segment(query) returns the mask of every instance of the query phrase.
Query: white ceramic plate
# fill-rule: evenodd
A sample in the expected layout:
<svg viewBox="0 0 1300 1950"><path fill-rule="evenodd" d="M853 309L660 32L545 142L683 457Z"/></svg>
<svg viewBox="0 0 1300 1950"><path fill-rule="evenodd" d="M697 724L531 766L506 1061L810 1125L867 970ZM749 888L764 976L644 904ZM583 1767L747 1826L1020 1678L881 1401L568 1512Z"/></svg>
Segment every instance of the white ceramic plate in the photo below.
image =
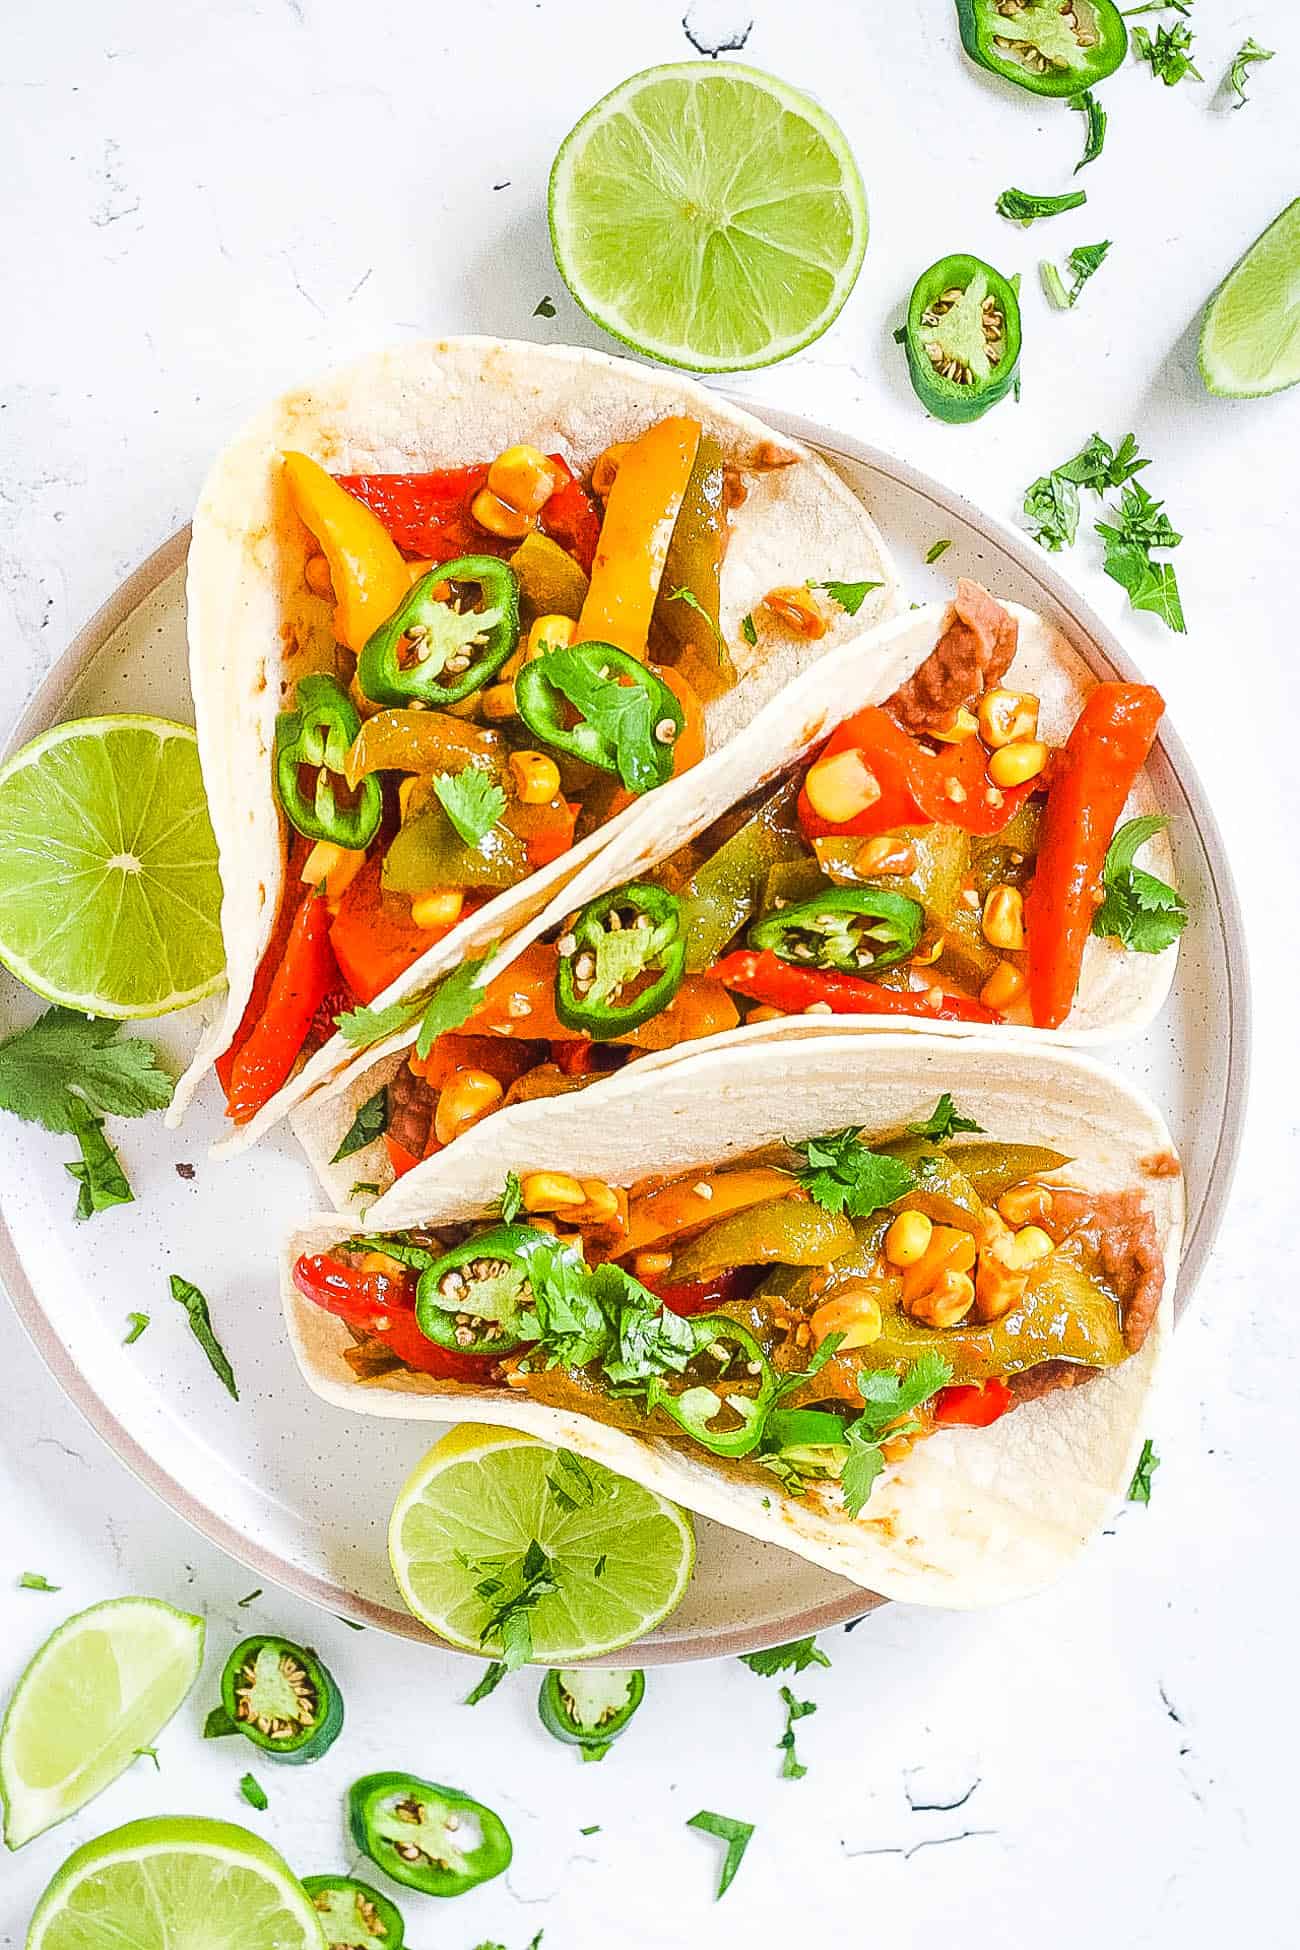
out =
<svg viewBox="0 0 1300 1950"><path fill-rule="evenodd" d="M205 1154L223 1128L216 1087L209 1085L180 1133L165 1133L159 1120L113 1126L138 1201L82 1227L73 1223L74 1190L63 1169L72 1141L0 1118L0 1275L43 1357L72 1399L123 1460L185 1518L257 1573L355 1621L417 1638L427 1636L399 1603L384 1550L387 1516L398 1486L431 1439L428 1426L358 1418L320 1403L302 1385L281 1329L275 1281L275 1250L291 1222L319 1203L313 1178L287 1129L236 1160L213 1165ZM1239 1142L1248 1062L1248 996L1235 894L1214 820L1182 746L1166 731L1153 763L1191 913L1169 1005L1149 1033L1107 1054L1163 1104L1186 1166L1191 1211L1179 1300L1185 1303L1216 1232ZM918 597L943 595L961 572L1050 616L1100 675L1136 676L1122 649L1033 544L902 462L806 422L770 413L774 425L819 447L867 501L898 552L905 583ZM179 533L129 578L62 656L15 728L9 750L58 719L101 711L147 711L188 720L183 571L187 534ZM700 1520L698 1569L686 1601L661 1630L623 1656L630 1665L717 1656L781 1642L857 1616L874 1600L796 1557ZM167 1289L167 1273L180 1272L204 1289L241 1387L238 1404L217 1383ZM0 1021L7 1031L35 1015L34 1000L0 973ZM149 1031L180 1064L196 1029L183 1015ZM148 1312L152 1325L132 1347L123 1347L129 1311ZM934 569L922 557L941 536L954 543Z"/></svg>

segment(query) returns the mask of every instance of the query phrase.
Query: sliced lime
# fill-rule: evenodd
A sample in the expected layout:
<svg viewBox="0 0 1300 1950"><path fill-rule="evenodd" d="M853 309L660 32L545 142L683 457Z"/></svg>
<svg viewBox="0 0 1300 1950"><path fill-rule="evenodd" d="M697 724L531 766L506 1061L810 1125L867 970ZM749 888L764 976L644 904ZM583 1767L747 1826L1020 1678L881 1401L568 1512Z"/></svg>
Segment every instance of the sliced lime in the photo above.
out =
<svg viewBox="0 0 1300 1950"><path fill-rule="evenodd" d="M103 1018L151 1017L187 1005L213 992L222 982L224 958L220 927L221 889L194 733L189 727L143 716L112 716L73 721L54 727L23 748L0 769L0 961L40 996Z"/></svg>
<svg viewBox="0 0 1300 1950"><path fill-rule="evenodd" d="M501 1655L500 1638L482 1637L492 1613L522 1589L524 1560L532 1544L540 1547L556 1587L528 1610L532 1662L553 1666L607 1654L652 1630L676 1607L687 1589L694 1562L694 1536L689 1516L668 1501L590 1461L559 1463L563 1453L515 1431L464 1424L444 1437L417 1466L399 1495L390 1523L389 1554L405 1602L422 1622L455 1645L493 1657ZM475 1589L486 1582L499 1587L487 1597Z"/></svg>
<svg viewBox="0 0 1300 1950"><path fill-rule="evenodd" d="M203 1658L204 1621L151 1598L129 1597L100 1603L68 1619L45 1641L20 1677L0 1728L0 1791L5 1807L4 1840L14 1850L80 1809L131 1765L139 1749L151 1745L186 1697L198 1675Z"/></svg>
<svg viewBox="0 0 1300 1950"><path fill-rule="evenodd" d="M160 1950L323 1950L320 1923L312 1902L278 1853L260 1838L236 1825L195 1817L162 1817L135 1822L111 1831L78 1849L61 1867L41 1897L29 1927L26 1950Z"/></svg>
<svg viewBox="0 0 1300 1950"><path fill-rule="evenodd" d="M549 218L556 263L577 302L606 330L648 356L698 371L735 371L774 363L812 342L832 323L856 282L867 242L867 207L861 177L842 130L813 100L771 76L732 62L689 62L657 67L635 75L596 104L564 139L550 177Z"/></svg>
<svg viewBox="0 0 1300 1950"><path fill-rule="evenodd" d="M1204 316L1199 345L1199 365L1205 385L1212 394L1235 398L1256 397L1280 391L1300 381L1300 200L1291 202L1245 253L1210 300Z"/></svg>

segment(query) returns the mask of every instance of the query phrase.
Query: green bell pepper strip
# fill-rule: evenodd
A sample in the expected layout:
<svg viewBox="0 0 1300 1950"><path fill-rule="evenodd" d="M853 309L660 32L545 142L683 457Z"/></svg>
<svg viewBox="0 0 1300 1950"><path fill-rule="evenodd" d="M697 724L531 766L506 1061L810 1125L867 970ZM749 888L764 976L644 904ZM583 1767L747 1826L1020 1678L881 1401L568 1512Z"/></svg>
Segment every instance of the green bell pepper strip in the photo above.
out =
<svg viewBox="0 0 1300 1950"><path fill-rule="evenodd" d="M797 964L870 975L906 959L919 944L925 915L921 904L905 894L870 888L831 888L806 901L769 912L749 928L748 945Z"/></svg>
<svg viewBox="0 0 1300 1950"><path fill-rule="evenodd" d="M1022 335L1019 299L1010 281L983 260L968 254L953 254L938 261L921 274L913 289L902 334L913 389L930 414L945 423L960 424L978 419L1010 391L1018 374ZM985 300L994 301L986 313Z"/></svg>
<svg viewBox="0 0 1300 1950"><path fill-rule="evenodd" d="M221 1676L221 1701L232 1728L267 1755L296 1765L319 1759L337 1739L344 1717L343 1697L332 1675L316 1653L278 1636L257 1635L239 1643L227 1659Z"/></svg>
<svg viewBox="0 0 1300 1950"><path fill-rule="evenodd" d="M537 1699L540 1722L557 1740L584 1749L584 1757L601 1758L607 1746L624 1732L641 1704L645 1693L645 1674L638 1669L616 1670L582 1669L570 1671L551 1669L545 1673Z"/></svg>
<svg viewBox="0 0 1300 1950"><path fill-rule="evenodd" d="M753 1394L719 1394L714 1386L698 1382L675 1394L661 1376L651 1376L646 1389L646 1412L660 1408L695 1441L718 1457L738 1459L748 1455L759 1445L767 1415L781 1393L781 1383L760 1343L748 1329L727 1315L713 1314L696 1317L691 1324L696 1332L697 1358L719 1348L724 1358L719 1381L738 1359L747 1383L758 1382ZM717 1430L709 1425L720 1415L729 1413L739 1418L739 1426Z"/></svg>
<svg viewBox="0 0 1300 1950"><path fill-rule="evenodd" d="M502 1225L471 1238L454 1247L422 1272L417 1286L416 1317L421 1332L435 1344L470 1355L502 1355L538 1337L527 1258L538 1248L555 1244L551 1236L526 1226Z"/></svg>
<svg viewBox="0 0 1300 1950"><path fill-rule="evenodd" d="M665 783L673 772L674 748L685 722L681 705L672 690L647 666L610 644L595 640L555 649L523 665L515 680L516 707L521 721L537 739L558 752L618 776L626 790L638 795ZM576 724L566 722L572 708L579 714Z"/></svg>
<svg viewBox="0 0 1300 1950"><path fill-rule="evenodd" d="M797 824L798 779L785 781L714 853L704 860L680 890L682 913L681 931L687 944L687 971L694 974L708 968L722 955L736 934L759 910L768 876L775 865L807 861L807 845Z"/></svg>
<svg viewBox="0 0 1300 1950"><path fill-rule="evenodd" d="M675 895L651 883L628 883L586 904L561 940L555 983L555 1011L565 1026L598 1041L616 1038L637 1028L665 1009L679 990L685 973L686 945L680 934L680 903ZM623 1001L623 991L648 973L654 979Z"/></svg>
<svg viewBox="0 0 1300 1950"><path fill-rule="evenodd" d="M365 696L384 706L402 706L415 702L435 707L456 703L488 684L516 649L520 631L518 580L508 565L492 556L463 556L435 568L417 582L395 612L367 640L357 664L357 682ZM442 583L469 584L479 590L484 607L477 611L461 611L432 593ZM412 660L403 664L398 651L405 638L413 648Z"/></svg>
<svg viewBox="0 0 1300 1950"><path fill-rule="evenodd" d="M347 753L360 730L360 717L350 697L331 675L320 673L302 677L297 684L294 709L277 715L274 743L274 777L278 799L290 823L308 839L331 842L351 850L363 850L376 835L382 814L382 791L378 777L364 777L349 804L339 804L336 785L343 783ZM317 771L313 796L309 799L302 785L300 767Z"/></svg>
<svg viewBox="0 0 1300 1950"><path fill-rule="evenodd" d="M302 1886L318 1912L326 1950L404 1950L404 1921L398 1908L385 1896L360 1880L340 1874L324 1874L303 1878Z"/></svg>
<svg viewBox="0 0 1300 1950"><path fill-rule="evenodd" d="M513 1852L510 1834L494 1811L458 1790L398 1772L380 1772L362 1777L349 1788L347 1803L350 1829L355 1845L394 1880L429 1896L454 1897L498 1876L509 1867Z"/></svg>
<svg viewBox="0 0 1300 1950"><path fill-rule="evenodd" d="M1115 71L1124 60L1129 42L1123 15L1112 0L1082 0L1072 9L1077 25L1072 26L1058 0L1029 0L1015 14L1002 13L993 0L956 0L960 31L965 51L980 67L1040 96L1073 97L1095 85Z"/></svg>

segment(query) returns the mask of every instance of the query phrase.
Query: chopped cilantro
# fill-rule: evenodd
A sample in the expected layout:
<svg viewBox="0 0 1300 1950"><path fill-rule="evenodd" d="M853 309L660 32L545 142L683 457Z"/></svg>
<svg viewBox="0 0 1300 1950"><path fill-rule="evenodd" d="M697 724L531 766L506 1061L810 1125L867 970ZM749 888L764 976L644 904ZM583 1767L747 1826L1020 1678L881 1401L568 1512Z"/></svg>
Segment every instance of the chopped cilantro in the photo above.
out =
<svg viewBox="0 0 1300 1950"><path fill-rule="evenodd" d="M998 214L1027 228L1033 221L1053 216L1082 206L1087 201L1086 192L1081 189L1056 195L1039 195L1011 188L1000 193L995 203L995 209Z"/></svg>
<svg viewBox="0 0 1300 1950"><path fill-rule="evenodd" d="M507 1668L503 1661L493 1661L488 1663L481 1677L462 1703L468 1706L475 1706L493 1693L507 1675Z"/></svg>
<svg viewBox="0 0 1300 1950"><path fill-rule="evenodd" d="M938 561L942 556L953 544L951 538L944 538L937 541L930 547L925 556L925 561L929 566Z"/></svg>
<svg viewBox="0 0 1300 1950"><path fill-rule="evenodd" d="M489 1559L474 1567L488 1573L475 1587L475 1594L492 1607L480 1634L480 1644L487 1645L493 1638L500 1643L503 1672L512 1672L531 1660L533 1648L530 1614L544 1596L555 1594L558 1587L551 1569L551 1559L536 1539L531 1540L521 1561ZM517 1589L509 1591L506 1577L500 1574L509 1567L518 1581ZM501 1601L492 1606L493 1598Z"/></svg>
<svg viewBox="0 0 1300 1950"><path fill-rule="evenodd" d="M383 1135L387 1128L389 1119L389 1107L387 1086L382 1087L362 1103L330 1162L335 1165L363 1149Z"/></svg>
<svg viewBox="0 0 1300 1950"><path fill-rule="evenodd" d="M1093 935L1118 938L1128 950L1145 953L1161 953L1183 932L1188 916L1185 904L1175 888L1134 865L1136 851L1169 823L1164 815L1145 815L1130 820L1118 829L1106 854L1101 882L1104 899L1092 922Z"/></svg>
<svg viewBox="0 0 1300 1950"><path fill-rule="evenodd" d="M1156 611L1173 631L1185 633L1186 628L1175 572L1171 564L1151 561L1150 549L1177 547L1183 538L1164 514L1164 503L1154 500L1140 482L1123 488L1119 510L1109 506L1104 511L1112 517L1110 522L1098 521L1094 527L1105 543L1104 571L1128 591L1131 608Z"/></svg>
<svg viewBox="0 0 1300 1950"><path fill-rule="evenodd" d="M1067 105L1071 108L1085 113L1087 117L1085 144L1083 155L1075 169L1076 173L1099 156L1103 148L1108 118L1106 111L1091 90L1085 90L1077 96L1070 98Z"/></svg>
<svg viewBox="0 0 1300 1950"><path fill-rule="evenodd" d="M785 1671L792 1671L797 1674L814 1665L830 1668L831 1660L817 1645L814 1635L789 1643L740 1656L742 1663L759 1676L770 1677Z"/></svg>
<svg viewBox="0 0 1300 1950"><path fill-rule="evenodd" d="M250 1806L259 1811L265 1811L269 1805L266 1793L251 1773L246 1773L240 1780L239 1787L242 1797Z"/></svg>
<svg viewBox="0 0 1300 1950"><path fill-rule="evenodd" d="M601 1832L601 1826L597 1824L580 1828L579 1832L582 1836L587 1837Z"/></svg>
<svg viewBox="0 0 1300 1950"><path fill-rule="evenodd" d="M1067 288L1055 264L1047 260L1040 262L1040 275L1045 294L1057 309L1073 308L1085 284L1102 265L1111 247L1110 239L1095 244L1075 247L1068 255L1067 266L1072 282Z"/></svg>
<svg viewBox="0 0 1300 1950"><path fill-rule="evenodd" d="M1195 38L1192 29L1183 23L1171 27L1159 26L1154 36L1144 26L1133 29L1133 46L1138 59L1147 61L1153 78L1161 80L1169 88L1188 76L1199 82L1204 80L1191 57Z"/></svg>
<svg viewBox="0 0 1300 1950"><path fill-rule="evenodd" d="M809 587L826 591L837 604L852 616L857 614L869 593L883 586L880 582L845 582L834 579L809 583Z"/></svg>
<svg viewBox="0 0 1300 1950"><path fill-rule="evenodd" d="M476 849L505 812L507 799L504 789L479 769L468 766L458 773L443 772L434 777L431 787L457 834L468 847Z"/></svg>
<svg viewBox="0 0 1300 1950"><path fill-rule="evenodd" d="M150 1324L150 1316L141 1312L133 1312L128 1315L130 1325L128 1333L124 1338L123 1345L129 1346L141 1337Z"/></svg>
<svg viewBox="0 0 1300 1950"><path fill-rule="evenodd" d="M350 1188L348 1195L349 1199L354 1199L364 1196L372 1198L377 1197L381 1189L380 1185L374 1181L355 1181Z"/></svg>
<svg viewBox="0 0 1300 1950"><path fill-rule="evenodd" d="M1270 61L1275 55L1275 50L1266 50L1251 37L1245 40L1234 57L1226 78L1226 86L1236 94L1237 99L1234 105L1237 109L1245 105L1248 99L1245 86L1248 68L1253 63Z"/></svg>
<svg viewBox="0 0 1300 1950"><path fill-rule="evenodd" d="M556 316L556 308L552 299L548 296L543 296L534 309L533 316L537 317L552 318Z"/></svg>
<svg viewBox="0 0 1300 1950"><path fill-rule="evenodd" d="M930 1115L925 1121L911 1123L906 1127L908 1134L943 1142L960 1133L981 1133L984 1129L974 1120L966 1117L957 1111L951 1093L943 1092Z"/></svg>
<svg viewBox="0 0 1300 1950"><path fill-rule="evenodd" d="M246 1608L263 1595L263 1588L257 1588L236 1602L239 1608Z"/></svg>
<svg viewBox="0 0 1300 1950"><path fill-rule="evenodd" d="M848 1515L856 1518L868 1502L875 1481L885 1466L881 1447L882 1441L915 1432L917 1424L904 1418L952 1380L952 1363L933 1350L926 1350L913 1361L903 1377L888 1369L862 1371L859 1376L859 1392L864 1405L860 1416L844 1430L849 1449L840 1482Z"/></svg>
<svg viewBox="0 0 1300 1950"><path fill-rule="evenodd" d="M156 1771L161 1771L161 1766L156 1747L152 1746L142 1746L134 1748L134 1756L139 1757L146 1757L153 1761Z"/></svg>
<svg viewBox="0 0 1300 1950"><path fill-rule="evenodd" d="M814 1702L797 1700L788 1686L784 1684L779 1691L785 1708L786 1716L784 1731L777 1745L784 1752L780 1776L784 1779L802 1779L808 1770L798 1759L796 1748L794 1728L798 1721L816 1712L817 1708Z"/></svg>
<svg viewBox="0 0 1300 1950"><path fill-rule="evenodd" d="M689 1820L686 1825L713 1836L726 1843L726 1851L714 1900L720 1900L730 1886L740 1866L749 1843L755 1831L754 1825L703 1809Z"/></svg>
<svg viewBox="0 0 1300 1950"><path fill-rule="evenodd" d="M30 1571L24 1571L18 1581L18 1588L48 1593L57 1593L62 1587L52 1584L43 1574Z"/></svg>
<svg viewBox="0 0 1300 1950"><path fill-rule="evenodd" d="M743 617L741 623L741 634L746 643L752 647L757 645L757 631L752 611Z"/></svg>
<svg viewBox="0 0 1300 1950"><path fill-rule="evenodd" d="M681 602L701 617L717 642L721 643L721 634L717 622L692 590L681 585L670 593L668 600Z"/></svg>
<svg viewBox="0 0 1300 1950"><path fill-rule="evenodd" d="M522 1197L521 1182L517 1173L513 1169L507 1171L502 1191L497 1202L497 1215L504 1224L511 1224L522 1208Z"/></svg>
<svg viewBox="0 0 1300 1950"><path fill-rule="evenodd" d="M1160 1460L1151 1437L1144 1440L1136 1467L1127 1492L1127 1501L1144 1504L1149 1504L1151 1498L1153 1473L1160 1465Z"/></svg>
<svg viewBox="0 0 1300 1950"><path fill-rule="evenodd" d="M914 1185L914 1175L908 1166L896 1158L872 1152L860 1143L861 1131L852 1127L790 1145L806 1161L794 1174L816 1203L831 1212L845 1212L851 1217L865 1217L905 1194Z"/></svg>
<svg viewBox="0 0 1300 1950"><path fill-rule="evenodd" d="M202 1737L206 1740L233 1736L239 1732L239 1725L227 1712L224 1706L219 1703L211 1709L205 1718Z"/></svg>
<svg viewBox="0 0 1300 1950"><path fill-rule="evenodd" d="M1055 471L1038 479L1024 492L1023 511L1031 534L1047 551L1058 552L1076 541L1080 509L1078 488L1064 472Z"/></svg>
<svg viewBox="0 0 1300 1950"><path fill-rule="evenodd" d="M185 1308L193 1334L204 1352L213 1370L234 1399L239 1401L239 1394L231 1365L213 1330L207 1300L197 1287L179 1275L172 1274L169 1281L172 1298Z"/></svg>
<svg viewBox="0 0 1300 1950"><path fill-rule="evenodd" d="M424 1007L416 1043L417 1054L421 1060L425 1059L440 1035L461 1026L482 1002L482 990L476 985L476 978L495 952L495 947L491 947L480 956L467 959L440 983Z"/></svg>

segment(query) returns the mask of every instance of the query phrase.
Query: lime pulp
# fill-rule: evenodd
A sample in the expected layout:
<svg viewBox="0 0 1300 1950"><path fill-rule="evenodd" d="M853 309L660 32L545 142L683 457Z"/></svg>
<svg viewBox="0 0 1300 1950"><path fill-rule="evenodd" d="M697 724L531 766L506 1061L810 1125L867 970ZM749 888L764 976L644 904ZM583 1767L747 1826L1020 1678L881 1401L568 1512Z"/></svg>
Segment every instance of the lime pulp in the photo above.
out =
<svg viewBox="0 0 1300 1950"><path fill-rule="evenodd" d="M1234 398L1259 397L1285 389L1300 381L1300 200L1295 199L1247 250L1211 299L1205 311L1199 343L1199 365L1205 385L1212 394Z"/></svg>

